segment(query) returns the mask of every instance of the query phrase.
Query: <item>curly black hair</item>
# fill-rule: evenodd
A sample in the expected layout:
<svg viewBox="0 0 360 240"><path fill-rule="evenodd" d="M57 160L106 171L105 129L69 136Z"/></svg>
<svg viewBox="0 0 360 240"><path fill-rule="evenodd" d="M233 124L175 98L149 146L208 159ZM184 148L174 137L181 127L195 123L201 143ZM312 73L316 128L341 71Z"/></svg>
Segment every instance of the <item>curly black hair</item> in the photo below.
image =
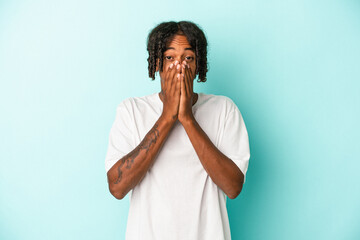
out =
<svg viewBox="0 0 360 240"><path fill-rule="evenodd" d="M198 78L197 82L206 82L206 73L208 72L207 59L207 41L204 33L200 27L196 24L190 21L182 21L178 22L172 21L167 22L163 22L157 25L149 34L147 40L147 50L149 54L148 60L148 67L149 77L153 80L155 79L156 65L158 58L160 63L159 67L160 71L163 71L163 55L166 49L166 44L171 40L173 36L180 32L181 32L186 36L188 41L191 46L195 51L196 57L196 68L195 75L198 74Z"/></svg>

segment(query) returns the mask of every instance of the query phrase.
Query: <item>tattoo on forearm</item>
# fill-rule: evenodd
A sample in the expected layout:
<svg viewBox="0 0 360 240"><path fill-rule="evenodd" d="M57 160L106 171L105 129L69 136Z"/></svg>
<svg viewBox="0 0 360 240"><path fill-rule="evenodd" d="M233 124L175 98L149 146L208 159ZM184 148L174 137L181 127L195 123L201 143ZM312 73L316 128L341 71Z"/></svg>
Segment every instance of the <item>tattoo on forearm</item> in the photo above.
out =
<svg viewBox="0 0 360 240"><path fill-rule="evenodd" d="M123 173L121 169L122 167L125 163L126 161L126 166L124 166L128 169L130 169L133 163L135 158L139 155L140 151L141 150L146 149L146 153L147 153L152 145L155 144L159 136L158 124L155 124L154 126L143 140L132 152L127 155L122 159L120 164L117 169L118 171L118 176L114 184L118 184L121 181L122 177L122 173Z"/></svg>

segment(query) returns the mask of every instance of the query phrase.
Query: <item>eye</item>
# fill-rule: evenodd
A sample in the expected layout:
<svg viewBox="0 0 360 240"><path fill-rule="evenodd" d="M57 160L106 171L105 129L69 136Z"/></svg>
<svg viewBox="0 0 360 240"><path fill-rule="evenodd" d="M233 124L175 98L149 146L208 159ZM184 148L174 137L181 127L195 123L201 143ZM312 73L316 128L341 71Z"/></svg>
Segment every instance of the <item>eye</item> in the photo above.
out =
<svg viewBox="0 0 360 240"><path fill-rule="evenodd" d="M193 60L195 58L193 57L190 56L186 57L186 60Z"/></svg>
<svg viewBox="0 0 360 240"><path fill-rule="evenodd" d="M170 56L165 56L165 59L170 60L171 60L172 57Z"/></svg>

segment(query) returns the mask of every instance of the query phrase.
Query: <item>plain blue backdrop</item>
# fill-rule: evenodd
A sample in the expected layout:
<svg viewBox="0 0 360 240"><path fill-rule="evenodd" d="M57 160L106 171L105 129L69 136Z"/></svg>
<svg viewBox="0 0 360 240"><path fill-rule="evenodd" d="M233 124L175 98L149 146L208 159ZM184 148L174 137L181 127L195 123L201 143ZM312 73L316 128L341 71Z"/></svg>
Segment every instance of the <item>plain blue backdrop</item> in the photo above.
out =
<svg viewBox="0 0 360 240"><path fill-rule="evenodd" d="M246 183L240 195L235 200L227 199L231 231L234 240L342 239L351 240L360 239L360 179L359 109L360 97L360 2L355 0L226 1L110 1L61 0L47 1L4 1L0 2L0 122L1 130L0 151L0 240L37 239L124 239L129 202L128 196L119 202L108 191L104 162L107 149L109 132L115 117L116 106L127 97L145 95L160 91L159 77L154 82L148 78L147 67L146 37L151 29L159 22L173 20L189 20L199 24L204 30L209 42L209 70L207 83L195 83L194 91L228 96L237 104L244 118L249 135L251 154Z"/></svg>

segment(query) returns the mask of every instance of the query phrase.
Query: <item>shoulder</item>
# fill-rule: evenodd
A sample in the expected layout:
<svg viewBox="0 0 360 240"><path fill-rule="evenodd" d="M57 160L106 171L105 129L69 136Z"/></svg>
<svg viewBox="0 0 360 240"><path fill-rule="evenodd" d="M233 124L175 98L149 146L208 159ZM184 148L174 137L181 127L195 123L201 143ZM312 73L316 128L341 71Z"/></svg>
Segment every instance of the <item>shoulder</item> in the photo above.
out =
<svg viewBox="0 0 360 240"><path fill-rule="evenodd" d="M237 109L237 105L235 103L230 97L222 95L208 94L201 93L203 98L203 102L205 102L210 105L217 108L218 109L222 109L226 112L228 113L236 109Z"/></svg>
<svg viewBox="0 0 360 240"><path fill-rule="evenodd" d="M143 95L145 96L133 97L128 97L124 99L117 105L117 109L125 109L129 111L134 108L134 107L143 105L144 104L148 104L152 102L156 101L157 93L152 93L154 94Z"/></svg>

